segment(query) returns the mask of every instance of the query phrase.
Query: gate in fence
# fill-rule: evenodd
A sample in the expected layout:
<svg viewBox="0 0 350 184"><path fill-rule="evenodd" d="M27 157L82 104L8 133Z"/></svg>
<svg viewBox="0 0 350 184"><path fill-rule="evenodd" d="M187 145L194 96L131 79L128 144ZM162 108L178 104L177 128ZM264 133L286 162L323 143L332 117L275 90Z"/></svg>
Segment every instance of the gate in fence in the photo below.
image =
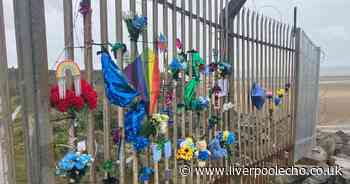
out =
<svg viewBox="0 0 350 184"><path fill-rule="evenodd" d="M90 8L91 0L81 1L89 5L87 10L83 15L84 33L84 59L86 80L90 82L94 81L92 48L98 44L93 41L100 40L99 45L106 46L110 41L108 32L115 32L117 42L124 43L130 50L130 57L125 58L120 50L116 55L120 68L126 68L130 58L135 58L139 54L151 47L159 59L161 75L161 97L170 91L176 94L171 104L174 124L166 132L166 138L172 141L172 157L154 163L151 148L140 154L132 150L125 141L124 128L124 115L125 109L112 107L105 96L103 100L103 160L115 160L118 169L114 173L122 184L127 183L140 183L140 170L146 166L153 169L154 173L145 183L253 183L269 183L273 176L239 176L199 175L195 173L198 162L190 161L188 167L192 172L186 177L180 175L179 170L184 170L184 164L176 158L178 138L191 137L196 140L203 139L210 143L218 131L229 130L235 133L237 141L232 148L231 159L209 160L207 166L211 167L262 167L289 166L293 164L295 158L299 159L312 144L313 130L315 126L318 89L319 61L319 53L300 29L296 30L289 25L242 7L245 1L211 0L198 0L194 1L178 0L133 0L127 1L117 0L112 3L106 0L100 0L98 4L100 23L100 39L92 37L92 14L97 7ZM23 101L23 122L26 141L27 171L27 183L54 183L54 161L52 155L52 128L49 121L47 106L48 98L46 38L41 35L45 30L45 17L42 0L32 0L24 1L14 0L17 48L20 73L20 88ZM181 51L196 49L207 65L218 59L232 64L232 73L228 77L218 80L217 75L201 75L199 87L196 93L200 96L209 96L212 85L228 86L227 92L219 98L218 105L211 104L208 110L196 113L189 111L177 111L177 104L182 101L185 84L184 76L180 81L174 81L168 73L170 60L176 56L179 46L177 40L182 41ZM74 41L75 31L75 22L78 9L73 9L72 0L63 0L64 14L64 29L66 58L74 59L75 47ZM148 17L149 24L140 41L130 41L123 20L123 11L129 11ZM93 117L91 112L88 116L87 138L88 152L96 158L95 130ZM111 117L117 108L118 124L121 135L117 153L111 143ZM264 106L257 110L251 97L253 85L265 90L267 98ZM87 183L102 183L102 179L106 174L97 173L97 165L92 163ZM167 51L163 52L158 51L159 32L167 39ZM115 11L115 28L109 27L108 10L113 7ZM210 127L208 119L221 116L221 123ZM165 102L159 100L157 110L166 107ZM225 110L221 107L230 103L234 106ZM70 137L74 139L74 128L70 128ZM303 145L303 149L296 148L299 144ZM11 160L7 164L11 170ZM0 101L4 100L2 92ZM6 183L14 183L9 179ZM308 121L313 123L305 125Z"/></svg>

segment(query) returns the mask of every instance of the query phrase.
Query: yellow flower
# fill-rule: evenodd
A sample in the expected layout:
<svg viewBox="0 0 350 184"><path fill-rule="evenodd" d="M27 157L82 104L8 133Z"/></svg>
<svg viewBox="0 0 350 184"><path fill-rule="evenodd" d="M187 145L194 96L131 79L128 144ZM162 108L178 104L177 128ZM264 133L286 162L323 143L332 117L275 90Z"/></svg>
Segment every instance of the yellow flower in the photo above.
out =
<svg viewBox="0 0 350 184"><path fill-rule="evenodd" d="M193 153L195 150L195 146L193 142L193 139L191 138L186 138L182 143L181 141L180 147L183 148L187 148L192 150Z"/></svg>
<svg viewBox="0 0 350 184"><path fill-rule="evenodd" d="M187 148L181 148L177 151L176 158L178 160L187 160L187 161L192 159L193 157L193 151L191 149Z"/></svg>
<svg viewBox="0 0 350 184"><path fill-rule="evenodd" d="M277 96L282 97L283 97L285 93L285 89L281 88L279 88L276 93L277 93Z"/></svg>
<svg viewBox="0 0 350 184"><path fill-rule="evenodd" d="M226 141L229 135L229 131L223 131L223 140Z"/></svg>
<svg viewBox="0 0 350 184"><path fill-rule="evenodd" d="M153 114L152 118L159 122L168 122L169 120L169 116L165 114Z"/></svg>

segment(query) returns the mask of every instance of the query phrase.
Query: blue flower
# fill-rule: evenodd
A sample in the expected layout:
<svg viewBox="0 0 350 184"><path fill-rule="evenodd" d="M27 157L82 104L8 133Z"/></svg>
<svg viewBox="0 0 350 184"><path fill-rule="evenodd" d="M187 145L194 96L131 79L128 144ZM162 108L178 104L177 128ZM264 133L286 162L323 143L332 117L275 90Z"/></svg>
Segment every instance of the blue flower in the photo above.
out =
<svg viewBox="0 0 350 184"><path fill-rule="evenodd" d="M140 180L143 184L145 181L149 181L154 172L153 169L152 169L148 167L143 167L140 172L139 177Z"/></svg>
<svg viewBox="0 0 350 184"><path fill-rule="evenodd" d="M229 145L234 143L235 141L235 134L233 132L229 132L229 134L227 138L226 143L227 144Z"/></svg>
<svg viewBox="0 0 350 184"><path fill-rule="evenodd" d="M182 66L179 60L175 57L172 59L172 61L169 66L170 70L172 71L176 71L182 69Z"/></svg>
<svg viewBox="0 0 350 184"><path fill-rule="evenodd" d="M210 149L212 159L219 159L223 158L227 156L227 150L221 147L220 142L221 141L217 138L215 138L210 142L209 147L209 151Z"/></svg>
<svg viewBox="0 0 350 184"><path fill-rule="evenodd" d="M72 161L77 159L78 156L77 155L75 152L68 152L63 158L63 160L68 160Z"/></svg>
<svg viewBox="0 0 350 184"><path fill-rule="evenodd" d="M83 170L91 161L92 163L92 159L91 155L85 154L81 154L73 152L68 152L58 164L58 170L69 171L75 168L79 170Z"/></svg>
<svg viewBox="0 0 350 184"><path fill-rule="evenodd" d="M134 149L137 151L141 151L147 147L150 143L149 139L141 136L137 137L136 138L133 142Z"/></svg>
<svg viewBox="0 0 350 184"><path fill-rule="evenodd" d="M138 30L140 30L144 29L147 25L147 17L145 16L135 16L132 22L133 27Z"/></svg>
<svg viewBox="0 0 350 184"><path fill-rule="evenodd" d="M86 154L83 154L79 156L76 161L75 166L78 170L82 170L92 161L92 157L90 155Z"/></svg>
<svg viewBox="0 0 350 184"><path fill-rule="evenodd" d="M198 159L201 160L203 160L204 161L209 159L209 154L208 150L203 150L205 151L199 151L198 155Z"/></svg>
<svg viewBox="0 0 350 184"><path fill-rule="evenodd" d="M193 110L202 110L206 108L209 108L209 98L200 96L201 97L199 97L193 101L191 105Z"/></svg>
<svg viewBox="0 0 350 184"><path fill-rule="evenodd" d="M227 63L220 63L218 66L218 68L223 75L227 75L231 73L232 67L232 65Z"/></svg>
<svg viewBox="0 0 350 184"><path fill-rule="evenodd" d="M148 146L149 142L149 140L143 137L139 137L139 135L141 128L141 124L143 121L144 117L146 113L145 108L145 104L144 102L140 102L134 109L132 109L125 114L125 131L126 141L130 143L133 143L135 150L141 150Z"/></svg>
<svg viewBox="0 0 350 184"><path fill-rule="evenodd" d="M74 162L73 162L69 160L61 159L63 160L59 161L58 165L58 169L61 170L67 171L72 170L74 166Z"/></svg>

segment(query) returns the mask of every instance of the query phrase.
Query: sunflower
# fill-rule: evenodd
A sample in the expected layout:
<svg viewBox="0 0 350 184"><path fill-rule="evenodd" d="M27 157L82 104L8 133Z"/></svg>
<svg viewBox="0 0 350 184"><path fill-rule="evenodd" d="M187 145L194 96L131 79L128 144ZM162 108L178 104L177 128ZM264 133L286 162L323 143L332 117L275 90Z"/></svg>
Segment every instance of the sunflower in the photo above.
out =
<svg viewBox="0 0 350 184"><path fill-rule="evenodd" d="M192 159L193 155L193 153L192 149L186 148L181 148L177 151L176 158L178 160L187 160L187 161Z"/></svg>

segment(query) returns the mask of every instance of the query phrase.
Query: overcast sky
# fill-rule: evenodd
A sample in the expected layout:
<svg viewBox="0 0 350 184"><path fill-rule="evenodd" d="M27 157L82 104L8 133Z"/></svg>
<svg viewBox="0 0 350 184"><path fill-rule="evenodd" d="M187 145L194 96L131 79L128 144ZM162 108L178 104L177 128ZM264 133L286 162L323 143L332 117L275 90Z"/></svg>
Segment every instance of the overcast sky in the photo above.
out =
<svg viewBox="0 0 350 184"><path fill-rule="evenodd" d="M248 0L246 6L257 11L269 16L291 23L293 18L293 7L298 5L299 11L299 26L302 27L315 43L321 47L325 54L324 60L321 67L341 68L350 67L350 56L349 52L350 40L350 0L333 0L329 1L323 0ZM54 64L61 54L63 47L63 29L62 0L45 0L46 14L46 22L49 64L50 68L54 67ZM16 51L13 18L13 11L12 0L3 0L4 6L7 48L8 50L8 62L10 66L16 66ZM94 41L99 41L99 24L98 0L92 0L94 9L93 24L94 22L93 33ZM82 34L82 27L81 16L79 16L76 22L76 45L82 44L83 35ZM111 26L113 26L114 13L111 8L109 14ZM111 41L115 39L115 35L111 28L109 32ZM114 7L114 0L108 0L109 6ZM76 55L78 57L82 55L82 50L77 50ZM79 0L72 0L74 4ZM81 61L76 61L80 64L84 63ZM99 64L95 61L94 66Z"/></svg>

